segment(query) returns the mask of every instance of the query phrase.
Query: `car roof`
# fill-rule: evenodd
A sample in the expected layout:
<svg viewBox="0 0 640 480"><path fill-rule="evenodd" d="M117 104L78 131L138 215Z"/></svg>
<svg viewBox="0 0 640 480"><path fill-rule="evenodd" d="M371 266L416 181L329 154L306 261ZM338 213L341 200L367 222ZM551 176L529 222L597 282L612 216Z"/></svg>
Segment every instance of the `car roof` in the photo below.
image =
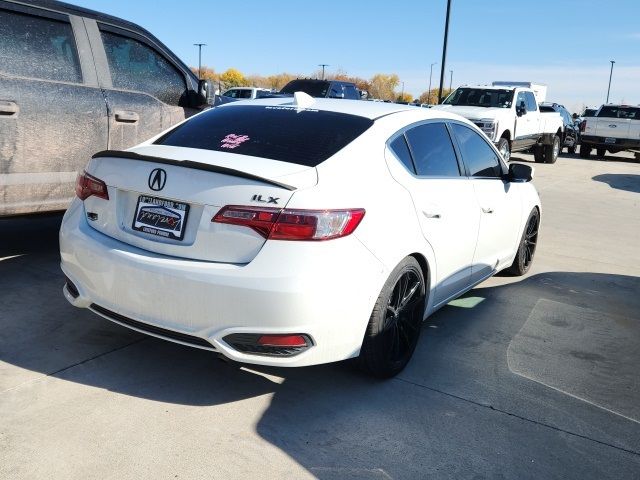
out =
<svg viewBox="0 0 640 480"><path fill-rule="evenodd" d="M358 100L335 99L321 98L313 98L313 102L302 108L354 115L367 118L374 120L388 115L405 112L421 112L420 116L425 119L434 118L441 118L461 120L466 123L470 123L458 115L442 110L419 108L415 106L381 102L373 102ZM269 98L232 102L221 105L215 108L232 108L239 105L266 106L279 106L296 107L293 97L285 97L283 98Z"/></svg>

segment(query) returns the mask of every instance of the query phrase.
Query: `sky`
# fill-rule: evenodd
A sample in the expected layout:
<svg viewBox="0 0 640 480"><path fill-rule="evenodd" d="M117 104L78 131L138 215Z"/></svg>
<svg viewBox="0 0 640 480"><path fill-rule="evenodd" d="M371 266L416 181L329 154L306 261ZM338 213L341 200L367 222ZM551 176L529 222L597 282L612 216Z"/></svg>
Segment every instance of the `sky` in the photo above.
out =
<svg viewBox="0 0 640 480"><path fill-rule="evenodd" d="M432 85L439 85L446 6L446 0L324 0L320 2L285 0L244 0L240 3L210 0L67 0L72 3L127 19L148 29L189 65L198 66L198 53L194 43L203 43L202 63L221 72L232 66L244 73L266 75L284 72L309 76L318 70L318 64L325 63L329 72L340 69L351 75L369 78L377 73L397 73L404 84L404 90L417 96L428 89L431 63L438 62L433 68ZM452 0L444 86L452 79L454 87L464 84L487 84L494 80L531 81L548 85L547 100L564 104L574 113L586 106L598 106L605 102L611 65L610 60L615 60L609 101L640 105L640 0Z"/></svg>

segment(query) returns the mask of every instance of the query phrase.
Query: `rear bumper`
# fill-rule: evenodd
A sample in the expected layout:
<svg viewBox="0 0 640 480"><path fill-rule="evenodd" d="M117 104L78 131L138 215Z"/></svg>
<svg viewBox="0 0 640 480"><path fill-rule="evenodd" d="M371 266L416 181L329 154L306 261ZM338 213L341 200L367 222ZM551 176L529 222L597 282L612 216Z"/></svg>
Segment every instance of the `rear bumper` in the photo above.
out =
<svg viewBox="0 0 640 480"><path fill-rule="evenodd" d="M87 308L112 321L140 331L176 342L217 351L238 362L278 366L301 366L342 360L358 355L371 310L387 274L379 261L353 236L326 242L267 242L251 263L244 265L225 264L181 259L155 254L118 241L96 231L87 224L82 202L74 201L64 217L60 233L61 268L78 292L64 288L65 297L75 306ZM315 345L293 357L277 357L242 353L226 343L223 338L233 333L288 334L307 334Z"/></svg>
<svg viewBox="0 0 640 480"><path fill-rule="evenodd" d="M582 135L580 138L581 143L596 148L601 148L621 150L633 149L635 150L640 149L640 139L632 139L616 138L614 143L608 143L605 141L606 137L587 135Z"/></svg>

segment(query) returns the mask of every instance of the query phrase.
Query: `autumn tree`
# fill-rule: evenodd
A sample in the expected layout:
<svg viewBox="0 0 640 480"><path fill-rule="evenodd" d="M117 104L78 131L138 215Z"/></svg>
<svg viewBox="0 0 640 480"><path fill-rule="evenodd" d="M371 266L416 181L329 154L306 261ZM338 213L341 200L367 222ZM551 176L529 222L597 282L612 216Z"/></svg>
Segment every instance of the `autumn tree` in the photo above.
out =
<svg viewBox="0 0 640 480"><path fill-rule="evenodd" d="M426 91L421 94L419 98L420 103L433 104L438 104L438 98L439 88L434 88L430 91ZM447 97L453 90L445 88L443 91L443 99Z"/></svg>
<svg viewBox="0 0 640 480"><path fill-rule="evenodd" d="M202 66L200 73L200 78L205 80L209 80L215 82L217 82L219 78L219 75L215 73L214 69L206 66ZM199 73L197 67L190 67L191 70L197 77Z"/></svg>
<svg viewBox="0 0 640 480"><path fill-rule="evenodd" d="M279 90L283 88L288 82L299 77L288 73L280 73L282 74L272 75L266 78L267 82L267 87L275 90Z"/></svg>
<svg viewBox="0 0 640 480"><path fill-rule="evenodd" d="M405 92L400 94L399 94L397 98L397 101L411 103L413 99L413 95L409 93Z"/></svg>
<svg viewBox="0 0 640 480"><path fill-rule="evenodd" d="M400 81L398 75L394 74L375 74L370 80L370 85L369 92L372 98L394 101L396 98L395 88L399 85Z"/></svg>
<svg viewBox="0 0 640 480"><path fill-rule="evenodd" d="M219 78L221 82L225 84L225 88L237 87L246 85L246 80L243 74L238 70L234 68L228 68L225 72L221 74Z"/></svg>

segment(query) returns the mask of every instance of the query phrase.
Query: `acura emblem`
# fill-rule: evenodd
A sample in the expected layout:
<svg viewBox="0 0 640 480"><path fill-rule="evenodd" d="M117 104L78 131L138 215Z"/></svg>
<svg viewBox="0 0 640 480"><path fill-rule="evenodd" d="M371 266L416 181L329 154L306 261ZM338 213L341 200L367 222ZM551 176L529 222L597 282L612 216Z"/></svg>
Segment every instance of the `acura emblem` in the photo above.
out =
<svg viewBox="0 0 640 480"><path fill-rule="evenodd" d="M167 176L166 171L157 167L156 169L152 170L149 176L148 181L148 185L151 190L155 191L159 191L163 189L165 185Z"/></svg>

